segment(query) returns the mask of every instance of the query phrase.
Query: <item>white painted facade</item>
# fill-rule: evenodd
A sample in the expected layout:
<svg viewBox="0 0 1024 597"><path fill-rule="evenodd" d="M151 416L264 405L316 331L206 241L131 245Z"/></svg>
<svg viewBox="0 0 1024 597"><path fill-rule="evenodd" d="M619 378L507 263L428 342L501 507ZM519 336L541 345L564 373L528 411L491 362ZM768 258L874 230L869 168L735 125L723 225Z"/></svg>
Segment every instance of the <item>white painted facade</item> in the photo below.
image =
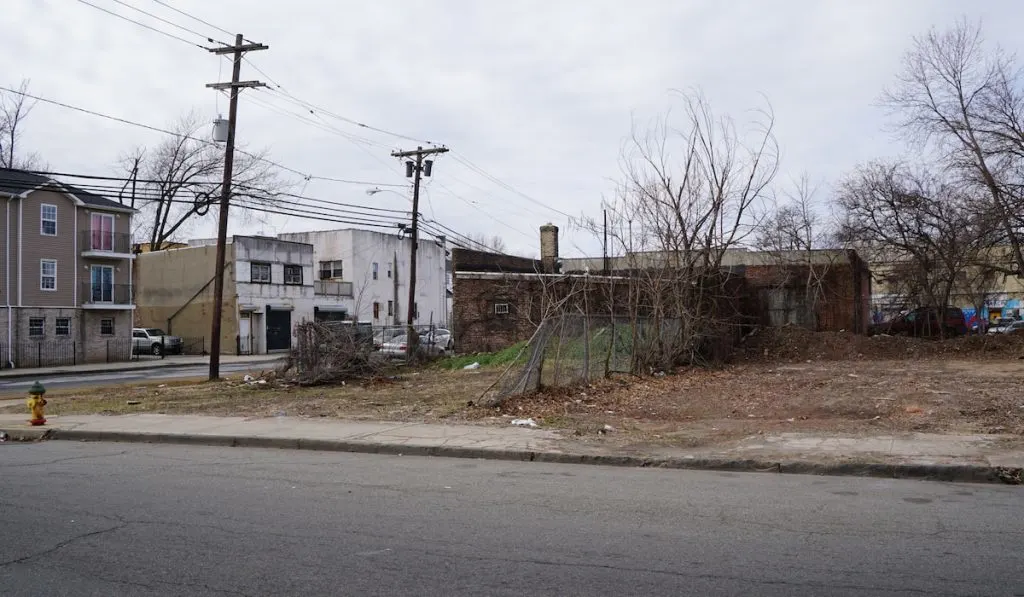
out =
<svg viewBox="0 0 1024 597"><path fill-rule="evenodd" d="M407 316L409 281L410 239L388 233L357 229L336 230L281 234L280 239L312 245L314 274L317 280L321 279L322 263L342 261L341 277L335 275L333 279L352 283L351 297L344 299L350 318L376 325L404 324ZM416 301L418 314L413 323L447 325L446 248L435 239L421 239L418 244Z"/></svg>
<svg viewBox="0 0 1024 597"><path fill-rule="evenodd" d="M314 292L314 266L312 246L273 238L234 236L231 243L235 267L235 294L237 298L240 337L249 338L248 351L260 354L289 348L296 324L314 320L318 300ZM285 316L288 324L287 336L278 336L276 344L272 327ZM270 274L269 279L264 275L268 265ZM276 318L269 314L273 311L280 312ZM297 271L301 271L301 278L296 278ZM286 268L291 275L286 279Z"/></svg>

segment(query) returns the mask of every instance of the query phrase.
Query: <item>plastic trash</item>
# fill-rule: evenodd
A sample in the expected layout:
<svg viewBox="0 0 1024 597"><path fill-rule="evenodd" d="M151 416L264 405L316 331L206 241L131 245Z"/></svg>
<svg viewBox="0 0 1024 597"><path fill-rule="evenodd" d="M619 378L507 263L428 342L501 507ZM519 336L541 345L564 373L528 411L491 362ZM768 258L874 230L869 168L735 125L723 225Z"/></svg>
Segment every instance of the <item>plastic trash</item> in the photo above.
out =
<svg viewBox="0 0 1024 597"><path fill-rule="evenodd" d="M464 370L474 370L479 368L480 367L480 363L479 362L475 362L470 364L463 367Z"/></svg>
<svg viewBox="0 0 1024 597"><path fill-rule="evenodd" d="M5 432L0 432L0 443L5 442L9 440L9 435Z"/></svg>
<svg viewBox="0 0 1024 597"><path fill-rule="evenodd" d="M539 425L531 418L525 419L515 419L511 421L511 424L515 426L521 426L535 428Z"/></svg>

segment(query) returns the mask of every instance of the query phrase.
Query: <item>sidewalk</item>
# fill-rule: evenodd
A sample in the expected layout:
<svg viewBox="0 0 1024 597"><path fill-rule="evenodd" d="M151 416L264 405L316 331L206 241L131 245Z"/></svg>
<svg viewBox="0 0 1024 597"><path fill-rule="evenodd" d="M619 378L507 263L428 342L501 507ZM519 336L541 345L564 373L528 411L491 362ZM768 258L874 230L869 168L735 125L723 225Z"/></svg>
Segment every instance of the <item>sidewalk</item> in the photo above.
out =
<svg viewBox="0 0 1024 597"><path fill-rule="evenodd" d="M10 369L0 369L0 381L14 379L36 377L48 377L94 373L106 373L158 369L183 368L209 364L209 356L187 356L169 356L163 359L145 356L133 361L110 363L94 363L69 366ZM240 364L251 364L256 365L275 362L283 359L286 355L273 354L269 355L249 355L245 356L221 355L221 365Z"/></svg>
<svg viewBox="0 0 1024 597"><path fill-rule="evenodd" d="M289 417L259 418L140 414L119 416L92 415L51 417L46 428L28 427L24 415L0 415L0 428L15 440L53 439L136 442L298 449L629 466L931 479L948 481L1021 483L1024 449L1016 436L915 434L874 436L821 436L793 433L755 436L718 445L691 449L622 445L612 436L588 441L569 437L552 430L511 427L385 422L360 422Z"/></svg>

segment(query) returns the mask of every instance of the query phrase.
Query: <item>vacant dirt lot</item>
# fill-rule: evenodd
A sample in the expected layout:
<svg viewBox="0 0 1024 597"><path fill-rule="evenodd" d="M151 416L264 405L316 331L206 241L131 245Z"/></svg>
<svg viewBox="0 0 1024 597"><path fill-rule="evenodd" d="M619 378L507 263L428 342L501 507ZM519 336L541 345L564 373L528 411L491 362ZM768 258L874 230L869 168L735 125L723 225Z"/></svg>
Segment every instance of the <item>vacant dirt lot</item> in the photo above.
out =
<svg viewBox="0 0 1024 597"><path fill-rule="evenodd" d="M449 371L433 368L410 372L374 382L307 388L271 381L265 384L247 384L238 379L216 384L196 383L160 386L128 386L49 396L51 414L144 412L258 416L342 417L352 419L451 421L508 425L511 418L533 418L542 426L564 428L586 437L606 433L622 441L693 446L752 434L791 431L887 433L909 431L1024 434L1024 338L966 338L945 344L904 338L870 338L781 330L749 342L745 362L717 370L683 369L661 377L603 379L593 385L512 398L498 409L471 405L497 379L504 367ZM2 412L24 412L23 405L0 408Z"/></svg>

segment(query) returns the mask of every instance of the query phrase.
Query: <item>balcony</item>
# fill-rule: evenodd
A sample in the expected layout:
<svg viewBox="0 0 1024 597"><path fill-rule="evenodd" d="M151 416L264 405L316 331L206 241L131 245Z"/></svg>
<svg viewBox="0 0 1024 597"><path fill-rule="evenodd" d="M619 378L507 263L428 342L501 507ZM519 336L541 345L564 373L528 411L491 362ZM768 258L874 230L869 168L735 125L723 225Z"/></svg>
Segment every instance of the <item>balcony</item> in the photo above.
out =
<svg viewBox="0 0 1024 597"><path fill-rule="evenodd" d="M104 259L134 259L130 234L105 232L94 230L86 230L79 233L79 245L82 257Z"/></svg>
<svg viewBox="0 0 1024 597"><path fill-rule="evenodd" d="M94 282L83 282L80 289L80 300L83 309L104 310L129 310L134 309L131 285L123 284L114 284Z"/></svg>
<svg viewBox="0 0 1024 597"><path fill-rule="evenodd" d="M354 296L353 291L353 282L321 280L316 280L314 283L314 294L321 296L348 297L350 298Z"/></svg>

